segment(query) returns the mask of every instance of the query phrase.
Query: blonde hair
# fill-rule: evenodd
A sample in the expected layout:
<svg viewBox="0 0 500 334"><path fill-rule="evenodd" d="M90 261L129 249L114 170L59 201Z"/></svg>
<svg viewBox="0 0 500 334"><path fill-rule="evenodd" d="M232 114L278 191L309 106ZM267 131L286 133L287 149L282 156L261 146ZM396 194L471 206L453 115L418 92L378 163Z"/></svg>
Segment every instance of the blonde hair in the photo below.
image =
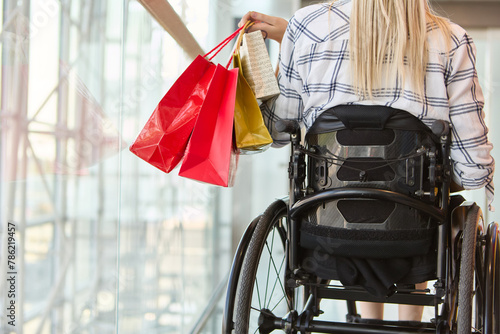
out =
<svg viewBox="0 0 500 334"><path fill-rule="evenodd" d="M450 41L450 28L447 20L434 14L429 5L427 0L352 0L352 12L350 20L350 37L349 50L353 80L356 86L357 94L362 98L372 98L374 89L380 88L384 75L387 83L390 79L397 78L400 88L408 77L417 93L423 96L424 92L424 82L428 57L427 40L427 28L428 24L439 28L446 40Z"/></svg>

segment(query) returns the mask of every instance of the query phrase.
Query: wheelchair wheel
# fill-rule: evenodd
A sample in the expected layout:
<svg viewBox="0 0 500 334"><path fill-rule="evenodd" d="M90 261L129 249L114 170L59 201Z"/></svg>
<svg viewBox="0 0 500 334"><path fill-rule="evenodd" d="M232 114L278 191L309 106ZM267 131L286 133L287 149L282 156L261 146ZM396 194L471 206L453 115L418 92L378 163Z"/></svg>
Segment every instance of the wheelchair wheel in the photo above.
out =
<svg viewBox="0 0 500 334"><path fill-rule="evenodd" d="M272 204L263 214L256 226L244 258L236 295L236 310L233 316L234 322L234 332L238 334L255 333L269 333L278 327L273 319L284 317L293 309L297 298L295 289L286 286L285 281L287 266L286 241L287 233L287 208L284 202L278 201Z"/></svg>
<svg viewBox="0 0 500 334"><path fill-rule="evenodd" d="M500 334L500 253L500 235L498 223L490 224L486 235L485 258L485 292L484 315L484 329L483 333L488 334Z"/></svg>
<svg viewBox="0 0 500 334"><path fill-rule="evenodd" d="M477 267L475 262L476 258L476 249L478 234L481 230L482 220L482 214L480 209L477 205L473 205L468 211L462 235L460 267L458 294L458 303L457 334L468 334L472 333L472 315L473 303L479 304L481 299L480 296L475 296L475 275L475 268L482 267L478 262ZM476 317L476 329L478 320Z"/></svg>

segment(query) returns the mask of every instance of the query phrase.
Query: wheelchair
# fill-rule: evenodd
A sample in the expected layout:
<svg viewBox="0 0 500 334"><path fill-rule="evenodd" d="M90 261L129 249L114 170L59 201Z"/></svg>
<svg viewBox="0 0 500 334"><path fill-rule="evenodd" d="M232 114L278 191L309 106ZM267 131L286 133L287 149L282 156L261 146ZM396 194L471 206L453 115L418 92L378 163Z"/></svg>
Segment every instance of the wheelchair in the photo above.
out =
<svg viewBox="0 0 500 334"><path fill-rule="evenodd" d="M451 194L450 125L443 121L436 121L430 128L413 116L403 111L381 106L343 105L324 111L303 138L297 122L280 120L276 125L278 131L290 134L291 152L288 171L291 188L287 197L276 201L250 223L242 237L235 254L228 283L223 320L223 333L385 333L485 333L500 334L500 245L498 223L492 223L485 227L481 210L475 203L466 202L461 196ZM356 301L428 306L435 317L426 322L364 319L357 313ZM347 311L344 321L332 321L321 307L328 300L341 300ZM418 290L415 284L429 281L428 288Z"/></svg>

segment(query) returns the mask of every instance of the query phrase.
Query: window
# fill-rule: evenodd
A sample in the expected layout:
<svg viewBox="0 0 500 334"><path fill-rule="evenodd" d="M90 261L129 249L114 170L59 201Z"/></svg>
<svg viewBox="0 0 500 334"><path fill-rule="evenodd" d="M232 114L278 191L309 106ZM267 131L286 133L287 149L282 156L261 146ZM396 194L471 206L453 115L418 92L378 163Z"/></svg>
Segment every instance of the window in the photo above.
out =
<svg viewBox="0 0 500 334"><path fill-rule="evenodd" d="M13 321L0 317L0 333L149 333L154 332L185 333L200 325L205 332L220 332L222 298L234 248L246 224L275 197L286 194L286 170L287 150L269 152L259 157L240 158L239 175L246 174L233 189L223 189L180 178L175 171L166 175L132 155L128 149L160 99L190 61L181 48L137 1L59 0L2 0L0 4L2 27L0 38L1 75L0 90L0 184L1 246L9 241L9 227L16 227L11 239L15 244L13 284L0 279L0 308L5 309L14 302ZM223 1L179 0L170 2L201 46L206 50L231 32L239 6ZM4 246L0 251L1 273L6 273L9 250ZM279 175L275 193L266 188L275 175ZM232 15L217 16L221 5ZM200 322L204 314L209 314L209 322ZM7 292L12 288L16 295L11 297ZM257 189L266 189L265 197Z"/></svg>

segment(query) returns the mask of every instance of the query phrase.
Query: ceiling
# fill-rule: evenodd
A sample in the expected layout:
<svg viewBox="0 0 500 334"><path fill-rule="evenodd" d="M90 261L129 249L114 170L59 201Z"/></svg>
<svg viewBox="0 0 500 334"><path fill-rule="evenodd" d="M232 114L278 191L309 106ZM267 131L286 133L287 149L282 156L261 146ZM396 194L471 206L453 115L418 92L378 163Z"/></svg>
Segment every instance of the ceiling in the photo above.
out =
<svg viewBox="0 0 500 334"><path fill-rule="evenodd" d="M431 0L431 3L436 11L442 15L447 17L454 22L466 28L477 28L500 27L500 0ZM304 6L315 3L322 2L317 0L302 0L302 6Z"/></svg>

